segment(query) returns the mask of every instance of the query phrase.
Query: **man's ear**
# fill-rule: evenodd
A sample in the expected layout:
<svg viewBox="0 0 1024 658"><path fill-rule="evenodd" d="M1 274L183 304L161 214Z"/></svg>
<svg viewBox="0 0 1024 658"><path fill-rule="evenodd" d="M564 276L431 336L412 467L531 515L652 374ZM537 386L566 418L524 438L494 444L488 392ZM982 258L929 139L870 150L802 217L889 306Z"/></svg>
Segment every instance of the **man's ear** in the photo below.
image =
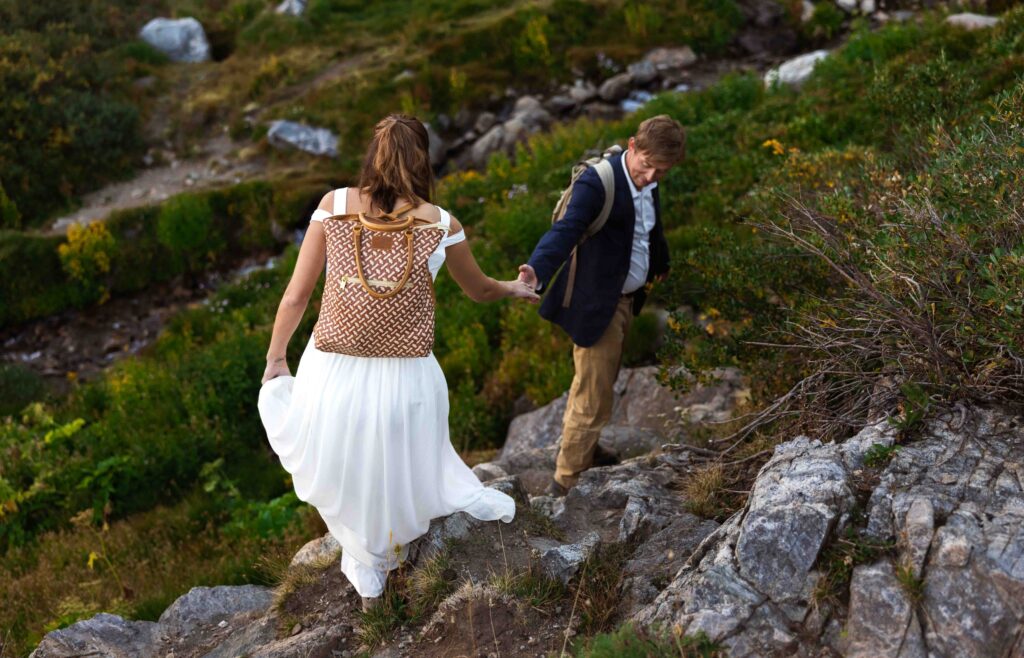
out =
<svg viewBox="0 0 1024 658"><path fill-rule="evenodd" d="M627 147L630 150L634 150L635 152L635 138L634 136L630 136L628 140Z"/></svg>

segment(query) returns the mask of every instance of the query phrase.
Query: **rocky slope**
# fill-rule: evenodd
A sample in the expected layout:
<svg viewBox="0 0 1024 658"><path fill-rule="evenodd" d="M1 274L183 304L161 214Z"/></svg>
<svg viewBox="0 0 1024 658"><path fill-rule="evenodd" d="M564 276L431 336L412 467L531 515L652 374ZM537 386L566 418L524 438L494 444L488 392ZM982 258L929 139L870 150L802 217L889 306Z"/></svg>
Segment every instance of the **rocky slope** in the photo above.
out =
<svg viewBox="0 0 1024 658"><path fill-rule="evenodd" d="M731 656L1023 656L1024 640L1024 419L997 408L963 411L932 421L919 440L898 446L896 431L885 422L870 426L842 444L824 444L802 435L778 446L755 478L745 506L722 524L692 515L678 486L696 467L690 452L661 445L664 439L681 437L680 417L725 416L746 393L737 372L724 371L722 382L678 399L655 382L653 368L624 371L618 383L615 418L600 439L622 462L589 470L563 500L532 494L550 473L563 399L516 419L505 448L494 462L476 467L479 477L517 499L517 516L511 525L481 522L461 513L435 520L426 534L410 547L409 560L393 577L415 582L433 577L449 584L438 604L383 637L371 656L509 655L542 656L559 651L588 615L603 614L612 627L624 621L706 636ZM257 586L194 588L165 611L157 622L129 621L105 613L48 635L32 656L39 658L79 655L140 656L355 656L366 636L358 598L338 569L339 547L329 535L302 548L277 591ZM584 581L594 581L610 563L616 572L609 609L599 611L569 594ZM551 587L548 597L515 587L530 577Z"/></svg>

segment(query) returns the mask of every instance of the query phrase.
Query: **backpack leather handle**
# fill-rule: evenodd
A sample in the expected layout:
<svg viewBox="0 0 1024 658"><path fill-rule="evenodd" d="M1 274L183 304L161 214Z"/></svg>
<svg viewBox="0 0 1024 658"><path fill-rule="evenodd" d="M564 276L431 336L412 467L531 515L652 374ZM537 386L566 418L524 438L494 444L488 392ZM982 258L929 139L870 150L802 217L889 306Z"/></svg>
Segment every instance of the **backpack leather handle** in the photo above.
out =
<svg viewBox="0 0 1024 658"><path fill-rule="evenodd" d="M365 276L362 265L361 244L362 224L356 224L353 229L354 252L357 274L364 289L368 294L377 299L387 299L393 297L403 290L411 275L414 261L413 233L411 229L407 227L405 232L408 257L404 275L393 290L383 293L378 293L371 288ZM411 217L408 224L412 223ZM362 222L362 213L360 217Z"/></svg>
<svg viewBox="0 0 1024 658"><path fill-rule="evenodd" d="M392 218L389 222L375 217L368 217L362 212L358 213L359 223L365 228L379 231L392 232L402 231L411 227L416 220L415 216L410 215L402 219Z"/></svg>

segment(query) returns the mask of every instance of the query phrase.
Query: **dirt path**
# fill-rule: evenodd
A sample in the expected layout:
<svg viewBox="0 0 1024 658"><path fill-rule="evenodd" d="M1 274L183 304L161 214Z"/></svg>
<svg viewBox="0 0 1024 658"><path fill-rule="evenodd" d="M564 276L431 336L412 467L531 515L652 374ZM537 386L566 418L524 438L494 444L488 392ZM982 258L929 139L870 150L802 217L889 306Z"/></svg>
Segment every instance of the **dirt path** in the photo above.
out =
<svg viewBox="0 0 1024 658"><path fill-rule="evenodd" d="M72 213L58 218L52 222L45 232L49 234L65 234L70 223L87 223L99 220L105 220L112 211L154 204L186 191L235 184L262 175L266 168L262 156L244 160L237 155L245 145L236 143L224 134L204 143L202 155L186 160L172 159L169 164L158 166L143 170L133 179L109 185L84 196L82 208Z"/></svg>

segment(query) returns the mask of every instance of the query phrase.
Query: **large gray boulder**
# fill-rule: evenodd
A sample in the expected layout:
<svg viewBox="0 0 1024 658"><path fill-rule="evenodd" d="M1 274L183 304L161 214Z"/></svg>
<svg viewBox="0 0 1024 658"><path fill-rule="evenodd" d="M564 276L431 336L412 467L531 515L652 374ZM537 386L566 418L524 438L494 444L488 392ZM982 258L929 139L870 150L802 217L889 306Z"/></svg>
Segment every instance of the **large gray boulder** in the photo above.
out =
<svg viewBox="0 0 1024 658"><path fill-rule="evenodd" d="M149 21L140 31L139 37L168 56L172 61L190 63L210 61L210 47L202 25L193 17L178 19L156 18Z"/></svg>
<svg viewBox="0 0 1024 658"><path fill-rule="evenodd" d="M717 381L708 385L696 384L689 393L679 396L658 382L658 367L651 366L633 369L622 368L614 386L614 405L611 419L600 435L599 446L622 460L650 453L668 441L677 441L683 438L690 423L728 419L737 405L749 395L740 372L733 368L718 369L713 374ZM532 471L549 471L554 468L567 399L565 394L545 406L514 418L510 425L504 446L493 462L509 473L526 473Z"/></svg>
<svg viewBox="0 0 1024 658"><path fill-rule="evenodd" d="M338 139L330 130L285 120L278 120L271 123L267 136L270 144L280 148L295 148L314 155L333 157L337 157Z"/></svg>
<svg viewBox="0 0 1024 658"><path fill-rule="evenodd" d="M958 13L946 17L945 22L951 25L968 30L973 30L990 28L996 26L999 22L999 17L981 15L974 13Z"/></svg>
<svg viewBox="0 0 1024 658"><path fill-rule="evenodd" d="M598 91L600 98L608 102L616 102L626 97L629 93L633 82L632 75L628 72L624 72L616 75L604 81L601 85Z"/></svg>
<svg viewBox="0 0 1024 658"><path fill-rule="evenodd" d="M70 658L80 656L103 656L113 658L131 658L153 655L159 645L158 624L146 621L128 621L117 615L101 613L91 618L78 622L66 628L48 633L29 658Z"/></svg>
<svg viewBox="0 0 1024 658"><path fill-rule="evenodd" d="M847 631L846 655L859 656L915 655L973 657L1019 655L1024 651L1024 434L1020 418L995 410L974 410L958 428L956 418L943 419L931 425L924 440L900 448L870 496L868 534L876 540L895 542L898 554L854 573ZM911 602L907 589L908 582L915 582L920 601ZM900 569L902 578L889 577Z"/></svg>
<svg viewBox="0 0 1024 658"><path fill-rule="evenodd" d="M295 16L301 16L305 11L307 4L307 0L283 0L275 9L276 13L281 14Z"/></svg>
<svg viewBox="0 0 1024 658"><path fill-rule="evenodd" d="M702 631L712 640L725 646L733 658L791 653L801 644L799 628L811 614L812 593L820 577L815 567L818 556L833 532L845 526L855 502L852 481L865 452L874 444L891 445L894 433L887 425L881 424L866 428L855 439L841 446L800 437L776 447L773 456L760 470L745 508L737 513L705 540L661 594L632 617L638 623L676 625L688 636Z"/></svg>
<svg viewBox="0 0 1024 658"><path fill-rule="evenodd" d="M319 538L312 540L304 545L293 557L290 563L290 567L296 567L302 565L316 565L326 563L340 557L342 548L332 534L328 533Z"/></svg>
<svg viewBox="0 0 1024 658"><path fill-rule="evenodd" d="M214 625L240 614L261 613L269 608L273 600L273 593L270 588L253 585L238 586L194 587L187 593L181 596L160 615L159 622L162 632L179 638L189 635L201 627Z"/></svg>
<svg viewBox="0 0 1024 658"><path fill-rule="evenodd" d="M697 61L697 56L689 45L675 48L657 48L647 53L642 61L650 63L660 75L666 72L689 67Z"/></svg>
<svg viewBox="0 0 1024 658"><path fill-rule="evenodd" d="M830 52L826 50L817 50L789 60L778 67L769 70L764 77L764 82L767 87L776 84L786 85L795 89L799 89L811 75L817 63L826 58Z"/></svg>

